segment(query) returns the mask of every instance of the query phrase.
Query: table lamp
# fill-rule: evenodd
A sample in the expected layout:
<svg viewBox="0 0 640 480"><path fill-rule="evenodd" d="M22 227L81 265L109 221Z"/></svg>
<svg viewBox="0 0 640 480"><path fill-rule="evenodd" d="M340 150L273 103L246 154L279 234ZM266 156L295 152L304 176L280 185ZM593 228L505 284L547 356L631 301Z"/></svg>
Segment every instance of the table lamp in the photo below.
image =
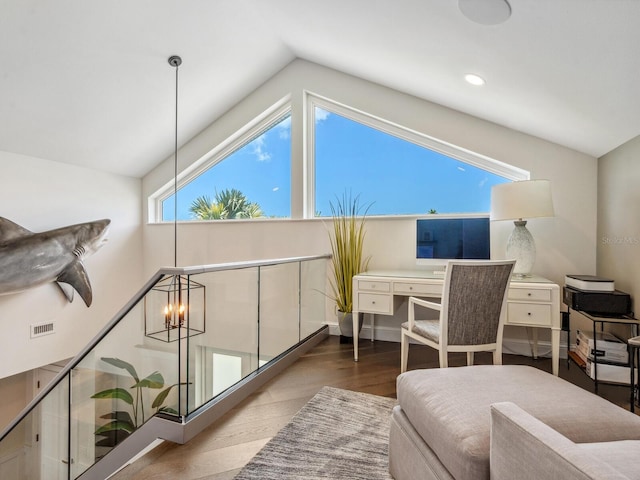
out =
<svg viewBox="0 0 640 480"><path fill-rule="evenodd" d="M490 217L491 221L514 220L515 227L507 242L506 251L506 259L516 259L514 275L521 277L530 276L536 258L535 241L526 226L526 218L549 217L554 215L550 184L549 180L529 180L527 181L517 181L493 186L491 194L491 210Z"/></svg>

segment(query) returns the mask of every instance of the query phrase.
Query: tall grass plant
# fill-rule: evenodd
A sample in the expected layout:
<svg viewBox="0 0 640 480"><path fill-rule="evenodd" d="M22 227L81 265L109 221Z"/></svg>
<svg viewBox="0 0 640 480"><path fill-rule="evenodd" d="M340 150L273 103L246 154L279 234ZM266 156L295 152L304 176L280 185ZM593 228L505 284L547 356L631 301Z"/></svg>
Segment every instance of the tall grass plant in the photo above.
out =
<svg viewBox="0 0 640 480"><path fill-rule="evenodd" d="M364 257L365 223L366 215L371 205L364 207L360 204L359 195L354 197L349 193L345 192L341 197L337 197L335 203L330 202L333 221L333 228L330 232L330 238L332 254L332 265L333 275L330 280L332 296L336 303L338 311L344 314L352 312L353 302L352 277L364 271L368 268L370 256Z"/></svg>

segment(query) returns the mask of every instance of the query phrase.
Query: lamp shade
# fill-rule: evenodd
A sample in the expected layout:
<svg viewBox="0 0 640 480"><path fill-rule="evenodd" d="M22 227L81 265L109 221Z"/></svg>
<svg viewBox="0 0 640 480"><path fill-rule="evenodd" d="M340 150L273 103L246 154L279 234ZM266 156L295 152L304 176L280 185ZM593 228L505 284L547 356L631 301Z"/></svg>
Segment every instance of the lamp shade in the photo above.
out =
<svg viewBox="0 0 640 480"><path fill-rule="evenodd" d="M490 218L492 221L503 220L510 220L554 216L554 212L551 192L550 181L546 180L529 180L501 184L493 186L491 194L491 207Z"/></svg>

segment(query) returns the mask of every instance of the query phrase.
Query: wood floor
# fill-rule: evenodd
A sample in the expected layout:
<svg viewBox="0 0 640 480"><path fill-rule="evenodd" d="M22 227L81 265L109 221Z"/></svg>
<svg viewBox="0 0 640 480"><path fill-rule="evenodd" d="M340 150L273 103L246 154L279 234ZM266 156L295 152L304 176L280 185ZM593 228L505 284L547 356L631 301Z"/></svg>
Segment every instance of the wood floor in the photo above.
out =
<svg viewBox="0 0 640 480"><path fill-rule="evenodd" d="M186 445L178 445L165 442L111 478L118 480L142 479L219 480L231 479L292 417L324 385L395 398L395 381L399 373L400 347L399 343L361 341L360 362L353 362L351 345L339 343L339 337L332 336L309 352L284 372L269 382ZM437 367L437 356L434 350L418 345L410 347L409 369ZM567 361L561 360L560 376L590 391L594 390L592 381L574 365L568 366ZM625 408L629 408L629 389L624 387L601 385L599 391L600 395ZM551 372L551 359L534 359L512 355L504 355L504 364L527 364ZM463 365L466 358L464 354L450 355L450 366ZM491 354L476 354L476 364L491 364Z"/></svg>

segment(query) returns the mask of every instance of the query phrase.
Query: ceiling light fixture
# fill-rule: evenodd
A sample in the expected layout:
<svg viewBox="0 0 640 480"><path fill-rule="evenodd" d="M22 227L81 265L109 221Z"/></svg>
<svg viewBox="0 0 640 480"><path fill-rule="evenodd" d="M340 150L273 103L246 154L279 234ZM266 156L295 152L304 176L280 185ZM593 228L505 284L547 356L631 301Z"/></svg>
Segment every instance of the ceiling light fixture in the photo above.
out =
<svg viewBox="0 0 640 480"><path fill-rule="evenodd" d="M481 77L475 74L466 74L464 78L469 83L475 86L481 86L485 84L485 80Z"/></svg>
<svg viewBox="0 0 640 480"><path fill-rule="evenodd" d="M494 25L502 23L509 19L511 15L511 8L507 0L458 0L458 6L463 15L473 22L485 25Z"/></svg>
<svg viewBox="0 0 640 480"><path fill-rule="evenodd" d="M206 289L205 285L195 282L190 275L168 274L154 285L144 298L144 313L145 333L147 337L166 342L179 341L189 337L205 333L205 307ZM181 57L174 55L168 59L169 65L175 68L175 96L174 161L174 217L173 222L174 244L174 267L177 268L177 253L178 179L178 93L179 67L182 63Z"/></svg>

